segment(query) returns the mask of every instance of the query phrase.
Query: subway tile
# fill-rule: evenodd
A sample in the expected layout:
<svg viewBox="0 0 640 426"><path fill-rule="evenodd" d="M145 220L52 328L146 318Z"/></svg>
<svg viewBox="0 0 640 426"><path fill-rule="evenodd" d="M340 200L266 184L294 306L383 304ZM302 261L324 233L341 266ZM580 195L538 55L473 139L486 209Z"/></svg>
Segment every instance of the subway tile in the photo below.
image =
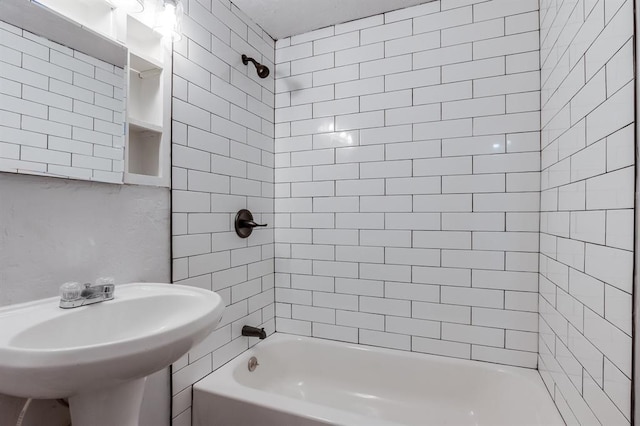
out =
<svg viewBox="0 0 640 426"><path fill-rule="evenodd" d="M420 302L414 301L412 304L412 318L425 319L435 321L441 321L449 323L470 324L471 316L471 307L450 305L436 303Z"/></svg>
<svg viewBox="0 0 640 426"><path fill-rule="evenodd" d="M445 340L423 338L419 337L412 337L412 351L430 354L453 357L457 358L470 359L471 349L471 345L463 343L444 341Z"/></svg>
<svg viewBox="0 0 640 426"><path fill-rule="evenodd" d="M412 90L404 90L402 91L387 92L383 94L378 94L363 96L360 97L360 111L364 112L367 111L383 110L404 107L410 106L412 103Z"/></svg>
<svg viewBox="0 0 640 426"><path fill-rule="evenodd" d="M607 358L613 362L629 377L631 373L631 337L627 335L602 318L586 309L584 318L585 324L585 337L597 347Z"/></svg>
<svg viewBox="0 0 640 426"><path fill-rule="evenodd" d="M378 127L384 125L384 111L374 111L372 112L367 112L337 116L335 119L335 131L362 129Z"/></svg>
<svg viewBox="0 0 640 426"><path fill-rule="evenodd" d="M535 353L483 346L479 345L473 345L472 348L471 359L475 360L491 362L529 368L535 368L537 365L537 357Z"/></svg>
<svg viewBox="0 0 640 426"><path fill-rule="evenodd" d="M335 66L341 66L365 62L383 58L384 56L384 42L378 42L380 43L370 44L363 46L342 50L335 52Z"/></svg>
<svg viewBox="0 0 640 426"><path fill-rule="evenodd" d="M538 329L538 313L513 311L473 307L472 310L472 324L475 325L491 327L499 327L499 324L503 324L508 323L510 329L522 331L527 331L536 332Z"/></svg>
<svg viewBox="0 0 640 426"><path fill-rule="evenodd" d="M633 206L633 187L634 183L633 168L630 167L588 179L586 185L586 207L589 210L602 209L618 209L629 208Z"/></svg>
<svg viewBox="0 0 640 426"><path fill-rule="evenodd" d="M471 249L471 232L438 231L419 231L417 230L413 232L413 247L431 248L438 249Z"/></svg>
<svg viewBox="0 0 640 426"><path fill-rule="evenodd" d="M384 188L384 180L380 179L366 179L364 180L347 180L335 182L335 190L337 196L370 195L383 195L385 191ZM332 186L333 189L333 182L328 181Z"/></svg>
<svg viewBox="0 0 640 426"><path fill-rule="evenodd" d="M446 46L459 44L500 37L505 36L505 23L503 19L497 19L488 21L469 24L458 27L446 29L442 30L442 45Z"/></svg>
<svg viewBox="0 0 640 426"><path fill-rule="evenodd" d="M411 231L378 230L362 230L360 233L360 244L364 246L400 247L411 247Z"/></svg>
<svg viewBox="0 0 640 426"><path fill-rule="evenodd" d="M385 111L385 124L388 126L412 124L418 122L431 122L439 120L441 117L441 108L439 104L429 104L425 105L415 106L400 108L396 108Z"/></svg>
<svg viewBox="0 0 640 426"><path fill-rule="evenodd" d="M384 330L384 315L360 312L356 312L340 310L336 310L336 325L355 327L362 329L375 330Z"/></svg>
<svg viewBox="0 0 640 426"><path fill-rule="evenodd" d="M500 309L504 308L505 299L505 295L503 291L497 290L470 288L458 287L443 287L441 290L441 303L456 305L475 306ZM500 346L504 345L504 337L501 332L501 341ZM469 343L479 343L477 342L472 342L466 341Z"/></svg>
<svg viewBox="0 0 640 426"><path fill-rule="evenodd" d="M361 45L365 45L378 42L406 37L412 35L412 21L408 20L398 21L399 22L390 23L366 29L360 30L360 41Z"/></svg>
<svg viewBox="0 0 640 426"><path fill-rule="evenodd" d="M291 63L291 74L295 75L308 73L325 69L329 69L334 67L334 53L328 53L326 54L313 56L308 58L292 60Z"/></svg>
<svg viewBox="0 0 640 426"><path fill-rule="evenodd" d="M440 215L437 213L386 213L385 215L384 224L386 229L411 230L440 230Z"/></svg>
<svg viewBox="0 0 640 426"><path fill-rule="evenodd" d="M310 85L319 86L357 80L359 79L359 65L356 64L331 68L329 69L316 71L312 73L312 79Z"/></svg>
<svg viewBox="0 0 640 426"><path fill-rule="evenodd" d="M440 194L441 190L441 177L437 176L430 177L386 178L386 193L389 195L399 195L403 194L407 195L428 194Z"/></svg>
<svg viewBox="0 0 640 426"><path fill-rule="evenodd" d="M442 195L418 195L414 196L414 212L471 212L473 207L472 208L473 199L471 194L444 194Z"/></svg>
<svg viewBox="0 0 640 426"><path fill-rule="evenodd" d="M505 62L503 58L488 58L490 59L478 60L458 64L446 65L442 67L442 83L448 83L460 81L467 81L480 78L499 76L505 74Z"/></svg>
<svg viewBox="0 0 640 426"><path fill-rule="evenodd" d="M473 97L471 82L463 82L436 85L427 87L423 87L414 89L414 105L426 104L469 99Z"/></svg>
<svg viewBox="0 0 640 426"><path fill-rule="evenodd" d="M505 114L505 99L502 95L497 97L491 97L460 101L446 102L442 104L442 119L450 119L469 118L502 114Z"/></svg>
<svg viewBox="0 0 640 426"><path fill-rule="evenodd" d="M327 37L313 41L313 47L314 55L318 55L331 52L342 50L359 46L360 42L360 33L356 31L329 37Z"/></svg>
<svg viewBox="0 0 640 426"><path fill-rule="evenodd" d="M510 35L503 37L474 42L473 50L474 60L479 59L538 50L539 48L539 34L537 30L520 34Z"/></svg>
<svg viewBox="0 0 640 426"><path fill-rule="evenodd" d="M437 14L432 14L421 16L414 18L414 34L425 32L435 31L471 23L473 20L473 11L471 6L444 11Z"/></svg>
<svg viewBox="0 0 640 426"><path fill-rule="evenodd" d="M412 55L407 54L405 55L370 61L365 64L361 65L360 74L360 78L365 78L378 76L409 71L412 69Z"/></svg>
<svg viewBox="0 0 640 426"><path fill-rule="evenodd" d="M403 37L398 39L386 41L385 44L385 57L390 57L409 53L413 53L438 48L440 47L440 34L437 32L429 32L412 36Z"/></svg>
<svg viewBox="0 0 640 426"><path fill-rule="evenodd" d="M474 270L472 274L472 279L471 283L473 287L520 291L533 292L537 291L537 273L525 272L499 271Z"/></svg>
<svg viewBox="0 0 640 426"><path fill-rule="evenodd" d="M494 270L504 270L504 256L503 252L495 251L458 250L443 250L441 263L443 267L460 268L468 268Z"/></svg>
<svg viewBox="0 0 640 426"><path fill-rule="evenodd" d="M479 21L518 14L538 10L539 6L537 1L531 0L525 0L515 3L508 0L495 0L488 3L480 3L473 6L474 20Z"/></svg>
<svg viewBox="0 0 640 426"><path fill-rule="evenodd" d="M319 323L314 323L313 326L312 336L315 337L334 340L354 343L358 343L358 329L353 327L346 327L327 324Z"/></svg>
<svg viewBox="0 0 640 426"><path fill-rule="evenodd" d="M411 125L404 125L400 126L395 126L379 127L368 129L362 129L360 133L360 145L383 144L389 144L397 142L404 142L412 140L412 134L413 134Z"/></svg>
<svg viewBox="0 0 640 426"><path fill-rule="evenodd" d="M420 51L413 54L413 69L415 70L425 68L440 67L444 65L454 64L472 61L472 44L470 43L430 50Z"/></svg>
<svg viewBox="0 0 640 426"><path fill-rule="evenodd" d="M385 282L384 287L384 294L388 297L394 299L400 299L439 303L439 286L413 283ZM402 321L395 321L395 324L401 324L406 321L417 325L423 323L423 321L412 321L404 320ZM431 324L424 324L425 330L429 330ZM389 320L392 318L387 318L387 327L389 327ZM394 318L398 320L401 318Z"/></svg>
<svg viewBox="0 0 640 426"><path fill-rule="evenodd" d="M585 270L584 272L592 276L629 293L632 291L632 275L633 253L623 250L591 244L586 244L585 253Z"/></svg>
<svg viewBox="0 0 640 426"><path fill-rule="evenodd" d="M409 335L430 338L440 338L440 323L433 321L422 320L418 319L390 316L386 318L385 325L385 331L393 333L398 333L404 335Z"/></svg>
<svg viewBox="0 0 640 426"><path fill-rule="evenodd" d="M336 278L336 292L339 293L382 297L384 292L383 284L381 281L357 279L341 278Z"/></svg>
<svg viewBox="0 0 640 426"><path fill-rule="evenodd" d="M430 249L424 249L410 248L412 249L387 247L384 256L386 264L406 265L429 266L439 266L440 260L440 253L438 250ZM394 277L395 280L402 281L398 278Z"/></svg>
<svg viewBox="0 0 640 426"><path fill-rule="evenodd" d="M352 21L340 24L335 26L335 35L359 30L375 26L382 25L384 22L384 16L379 14L366 18Z"/></svg>

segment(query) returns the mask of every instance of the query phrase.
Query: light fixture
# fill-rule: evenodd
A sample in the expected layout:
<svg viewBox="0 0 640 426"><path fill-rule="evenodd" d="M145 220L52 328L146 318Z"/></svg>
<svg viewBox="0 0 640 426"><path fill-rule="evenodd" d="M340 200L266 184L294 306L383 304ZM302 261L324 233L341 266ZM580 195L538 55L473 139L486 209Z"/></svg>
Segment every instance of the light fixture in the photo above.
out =
<svg viewBox="0 0 640 426"><path fill-rule="evenodd" d="M114 7L121 9L129 13L138 13L144 11L144 0L108 0L106 1Z"/></svg>
<svg viewBox="0 0 640 426"><path fill-rule="evenodd" d="M157 0L154 30L161 34L167 41L179 41L182 37L182 29L183 7L182 0Z"/></svg>

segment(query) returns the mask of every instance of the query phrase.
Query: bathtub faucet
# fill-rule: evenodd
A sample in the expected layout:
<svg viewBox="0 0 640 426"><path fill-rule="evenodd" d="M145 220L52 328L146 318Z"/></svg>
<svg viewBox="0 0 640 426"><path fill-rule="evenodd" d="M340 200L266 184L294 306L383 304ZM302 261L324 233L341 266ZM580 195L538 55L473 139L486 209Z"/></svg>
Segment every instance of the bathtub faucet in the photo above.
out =
<svg viewBox="0 0 640 426"><path fill-rule="evenodd" d="M253 337L257 337L260 339L265 339L267 336L265 331L264 328L259 328L246 325L242 327L242 336Z"/></svg>

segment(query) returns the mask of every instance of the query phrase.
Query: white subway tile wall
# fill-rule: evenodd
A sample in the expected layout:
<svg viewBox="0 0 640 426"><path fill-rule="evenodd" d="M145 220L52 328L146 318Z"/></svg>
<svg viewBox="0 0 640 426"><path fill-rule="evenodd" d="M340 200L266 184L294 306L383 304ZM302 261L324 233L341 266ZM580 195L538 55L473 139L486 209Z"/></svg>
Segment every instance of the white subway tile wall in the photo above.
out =
<svg viewBox="0 0 640 426"><path fill-rule="evenodd" d="M540 244L540 311L539 369L567 424L595 424L618 425L631 424L632 290L634 217L634 158L633 1L572 1L541 0L542 150Z"/></svg>
<svg viewBox="0 0 640 426"><path fill-rule="evenodd" d="M116 183L123 183L124 155L124 87L125 81L123 69L0 21L0 172L24 173Z"/></svg>
<svg viewBox="0 0 640 426"><path fill-rule="evenodd" d="M185 1L186 12L183 26L184 38L174 45L172 169L173 219L173 282L180 284L200 287L219 292L227 306L221 324L213 334L173 365L173 426L191 425L191 388L194 383L253 345L258 340L240 336L243 325L264 327L269 334L275 331L273 198L274 192L274 41L255 24L227 0ZM233 222L236 212L244 208L251 209L257 222L269 223L269 228L255 230L249 239L241 239L235 234ZM271 68L271 77L259 79L253 65L245 66L240 59L244 53Z"/></svg>
<svg viewBox="0 0 640 426"><path fill-rule="evenodd" d="M275 142L276 304L277 327L279 331L399 349L536 368L538 346L538 275L540 184L540 86L538 0L442 0L328 28L276 42L276 138ZM615 182L593 181L599 192L614 188ZM587 157L579 173L588 173L592 163ZM567 256L577 262L578 252L568 251Z"/></svg>

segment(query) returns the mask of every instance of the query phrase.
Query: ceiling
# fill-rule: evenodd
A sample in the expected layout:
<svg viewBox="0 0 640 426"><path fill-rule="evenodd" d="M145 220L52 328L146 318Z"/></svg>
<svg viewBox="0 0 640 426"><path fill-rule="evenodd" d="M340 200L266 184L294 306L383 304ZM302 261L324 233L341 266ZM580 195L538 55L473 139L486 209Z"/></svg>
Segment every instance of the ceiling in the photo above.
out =
<svg viewBox="0 0 640 426"><path fill-rule="evenodd" d="M258 24L271 36L277 40L288 36L302 34L320 28L403 8L429 2L433 0L232 0L235 5L250 17Z"/></svg>

